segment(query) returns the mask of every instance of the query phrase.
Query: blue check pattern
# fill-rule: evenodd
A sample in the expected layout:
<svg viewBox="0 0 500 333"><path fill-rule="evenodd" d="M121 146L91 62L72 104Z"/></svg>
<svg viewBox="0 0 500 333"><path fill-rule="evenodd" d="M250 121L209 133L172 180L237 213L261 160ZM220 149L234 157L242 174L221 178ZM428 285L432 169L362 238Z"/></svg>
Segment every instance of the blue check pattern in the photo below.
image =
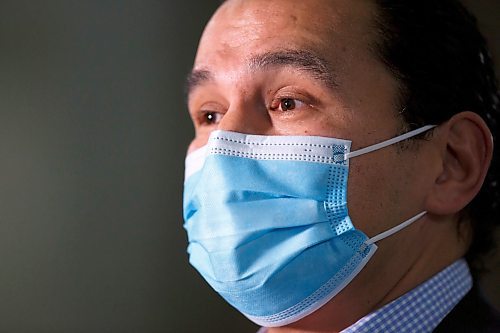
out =
<svg viewBox="0 0 500 333"><path fill-rule="evenodd" d="M467 264L464 259L460 259L417 287L388 304L362 318L354 324L340 332L343 333L423 333L432 332L444 318L450 312L472 287L472 278ZM264 333L268 330L263 328L257 333Z"/></svg>
<svg viewBox="0 0 500 333"><path fill-rule="evenodd" d="M472 278L467 264L464 259L460 259L419 286L376 311L362 318L353 325L342 331L342 333L372 333L376 332L393 333L412 333L416 332L421 333L432 332L444 318L456 305L472 287Z"/></svg>

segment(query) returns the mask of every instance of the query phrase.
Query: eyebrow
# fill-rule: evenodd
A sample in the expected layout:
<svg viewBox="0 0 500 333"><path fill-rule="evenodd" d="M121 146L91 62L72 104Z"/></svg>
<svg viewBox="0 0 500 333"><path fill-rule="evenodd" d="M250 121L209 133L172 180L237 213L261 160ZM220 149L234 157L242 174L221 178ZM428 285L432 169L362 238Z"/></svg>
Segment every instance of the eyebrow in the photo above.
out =
<svg viewBox="0 0 500 333"><path fill-rule="evenodd" d="M288 67L296 70L305 72L321 82L329 88L334 88L338 86L334 71L330 67L329 63L325 60L312 52L304 50L283 50L285 51L268 52L251 57L248 63L251 70L262 70L279 67ZM188 96L196 88L215 79L213 73L205 69L193 70L188 74L186 82L186 92Z"/></svg>
<svg viewBox="0 0 500 333"><path fill-rule="evenodd" d="M301 50L287 50L285 51L264 53L251 58L250 63L250 69L259 69L261 70L276 67L290 67L297 70L306 72L314 78L320 81L330 88L338 86L335 76L328 62L311 51Z"/></svg>
<svg viewBox="0 0 500 333"><path fill-rule="evenodd" d="M213 80L213 76L211 72L208 70L192 70L188 75L186 80L185 87L185 92L187 96L196 88L199 86L203 85L205 83Z"/></svg>

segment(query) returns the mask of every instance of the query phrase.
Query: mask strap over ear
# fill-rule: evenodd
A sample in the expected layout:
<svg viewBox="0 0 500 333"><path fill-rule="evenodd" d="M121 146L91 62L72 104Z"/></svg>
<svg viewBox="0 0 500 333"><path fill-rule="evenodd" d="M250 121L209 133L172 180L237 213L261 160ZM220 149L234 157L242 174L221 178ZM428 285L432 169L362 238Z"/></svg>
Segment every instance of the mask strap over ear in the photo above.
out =
<svg viewBox="0 0 500 333"><path fill-rule="evenodd" d="M427 125L420 128L411 131L401 135L379 143L370 146L351 152L344 154L344 159L346 160L350 158L355 157L375 151L405 140L412 137L427 131L437 126L435 125Z"/></svg>
<svg viewBox="0 0 500 333"><path fill-rule="evenodd" d="M373 237L368 240L364 243L368 245L379 241L390 236L404 228L410 225L419 219L427 213L428 212L424 211L420 213L400 224L392 228Z"/></svg>

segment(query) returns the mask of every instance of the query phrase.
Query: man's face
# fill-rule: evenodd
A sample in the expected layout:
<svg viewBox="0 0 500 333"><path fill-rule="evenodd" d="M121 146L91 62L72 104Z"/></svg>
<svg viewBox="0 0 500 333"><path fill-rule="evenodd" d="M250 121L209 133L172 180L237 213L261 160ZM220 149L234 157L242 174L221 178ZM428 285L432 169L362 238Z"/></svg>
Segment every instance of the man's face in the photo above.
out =
<svg viewBox="0 0 500 333"><path fill-rule="evenodd" d="M376 40L374 19L375 7L370 1L356 0L312 0L304 1L282 0L232 0L225 3L216 13L206 28L200 43L190 81L188 107L195 126L196 135L190 147L190 151L205 145L211 131L218 129L261 135L312 135L353 140L352 151L396 136L401 130L401 120L398 115L397 103L398 91L396 80L374 54L373 47ZM426 166L418 161L415 151L400 151L394 146L350 160L347 207L355 227L372 236L402 222L422 210L422 194L414 189L420 181L415 170ZM418 239L414 239L411 234L415 228L411 227L381 243L377 254L357 280L365 287L394 282L398 275L388 269L398 265L403 269L405 260L409 260L418 247ZM370 273L378 272L375 279Z"/></svg>

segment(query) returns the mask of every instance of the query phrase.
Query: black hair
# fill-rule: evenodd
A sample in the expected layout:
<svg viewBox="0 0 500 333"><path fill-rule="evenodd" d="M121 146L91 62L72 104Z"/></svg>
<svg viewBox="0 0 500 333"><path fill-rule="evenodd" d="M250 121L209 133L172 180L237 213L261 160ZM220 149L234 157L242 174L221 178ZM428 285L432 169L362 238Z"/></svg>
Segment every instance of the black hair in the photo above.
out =
<svg viewBox="0 0 500 333"><path fill-rule="evenodd" d="M409 129L429 124L440 124L445 122L455 114L464 111L473 111L482 117L492 132L495 141L498 145L499 99L499 92L491 57L484 38L479 31L476 20L458 0L374 0L378 8L376 16L377 34L375 52L400 82L400 107L404 108L402 115ZM464 220L470 221L473 229L473 239L466 256L474 275L481 272L484 268L481 258L494 247L493 232L500 220L499 201L500 203L498 147L497 147L484 184L479 193L463 211Z"/></svg>

